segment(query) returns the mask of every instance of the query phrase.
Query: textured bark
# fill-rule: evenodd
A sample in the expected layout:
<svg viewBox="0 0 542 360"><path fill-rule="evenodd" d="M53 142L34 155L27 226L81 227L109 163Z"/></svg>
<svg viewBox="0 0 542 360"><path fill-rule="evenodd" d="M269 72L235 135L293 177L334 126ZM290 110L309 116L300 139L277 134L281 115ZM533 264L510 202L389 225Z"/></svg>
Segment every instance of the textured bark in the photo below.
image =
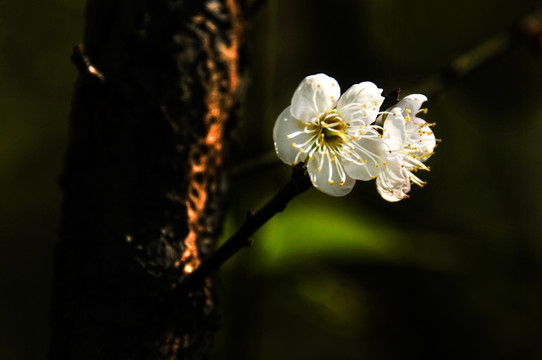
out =
<svg viewBox="0 0 542 360"><path fill-rule="evenodd" d="M208 279L200 285L180 293L174 290L186 274L192 271L214 250L222 219L223 173L228 136L242 83L240 53L248 10L254 4L238 0L176 1L154 0L88 0L84 45L75 49L73 60L81 73L75 87L71 118L71 138L61 182L64 193L63 217L57 253L52 318L53 335L50 352L51 359L198 359L207 357L216 327L215 302L212 280Z"/></svg>

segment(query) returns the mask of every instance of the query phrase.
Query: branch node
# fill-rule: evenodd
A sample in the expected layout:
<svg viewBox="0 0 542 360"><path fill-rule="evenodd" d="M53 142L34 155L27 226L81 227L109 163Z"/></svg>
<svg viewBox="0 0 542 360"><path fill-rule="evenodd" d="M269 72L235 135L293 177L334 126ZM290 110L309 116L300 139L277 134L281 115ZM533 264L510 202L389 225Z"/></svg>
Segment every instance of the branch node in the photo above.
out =
<svg viewBox="0 0 542 360"><path fill-rule="evenodd" d="M105 75L94 66L87 55L85 54L83 45L80 44L73 47L73 53L71 58L72 62L76 67L81 74L89 75L97 78L103 83L107 82L106 81Z"/></svg>

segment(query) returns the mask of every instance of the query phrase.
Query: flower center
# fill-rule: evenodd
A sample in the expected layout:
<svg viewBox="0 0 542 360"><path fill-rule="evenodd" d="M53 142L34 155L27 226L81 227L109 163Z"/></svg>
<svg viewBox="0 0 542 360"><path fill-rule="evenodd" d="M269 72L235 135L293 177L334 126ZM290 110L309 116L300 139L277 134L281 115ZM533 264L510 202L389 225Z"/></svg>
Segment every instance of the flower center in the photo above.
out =
<svg viewBox="0 0 542 360"><path fill-rule="evenodd" d="M320 146L324 143L333 148L338 147L344 144L348 143L348 138L346 135L345 131L349 126L341 119L341 114L336 112L336 110L331 110L330 112L326 112L319 116L320 130Z"/></svg>

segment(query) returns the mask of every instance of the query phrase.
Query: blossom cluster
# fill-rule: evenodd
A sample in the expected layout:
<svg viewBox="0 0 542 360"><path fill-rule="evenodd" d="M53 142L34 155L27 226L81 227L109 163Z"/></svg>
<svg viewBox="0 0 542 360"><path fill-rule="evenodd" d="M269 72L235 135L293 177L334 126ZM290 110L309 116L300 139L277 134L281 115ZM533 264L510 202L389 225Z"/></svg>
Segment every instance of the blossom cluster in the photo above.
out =
<svg viewBox="0 0 542 360"><path fill-rule="evenodd" d="M426 183L414 174L419 170L430 170L424 163L433 153L437 141L429 123L417 116L421 113L426 113L428 109L422 109L421 105L428 99L423 95L417 94L406 96L390 109L381 109L384 100L381 89L371 82L363 82L354 85L341 95L340 88L336 80L324 74L317 74L306 77L295 90L290 104L277 118L273 132L275 148L278 156L283 162L292 165L302 162L306 163L308 173L313 184L318 190L333 196L344 196L351 191L357 180L366 181L376 179L377 192L387 201L394 202L407 198L412 183L422 187Z"/></svg>

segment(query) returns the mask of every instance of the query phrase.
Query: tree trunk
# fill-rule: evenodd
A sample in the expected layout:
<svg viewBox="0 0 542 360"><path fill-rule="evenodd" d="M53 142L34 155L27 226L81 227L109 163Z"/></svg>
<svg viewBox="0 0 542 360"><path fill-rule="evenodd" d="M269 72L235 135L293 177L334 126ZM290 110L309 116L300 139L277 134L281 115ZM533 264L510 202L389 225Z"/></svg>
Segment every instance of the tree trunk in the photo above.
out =
<svg viewBox="0 0 542 360"><path fill-rule="evenodd" d="M242 82L240 56L247 15L253 3L246 0L169 0L88 0L84 45L75 49L73 59L81 74L76 84L71 116L71 137L61 183L64 193L63 215L57 252L52 317L51 359L198 359L207 357L217 325L213 285L211 278L180 294L174 290L186 275L191 272L214 250L222 221L222 200L225 186L223 172L228 139Z"/></svg>

